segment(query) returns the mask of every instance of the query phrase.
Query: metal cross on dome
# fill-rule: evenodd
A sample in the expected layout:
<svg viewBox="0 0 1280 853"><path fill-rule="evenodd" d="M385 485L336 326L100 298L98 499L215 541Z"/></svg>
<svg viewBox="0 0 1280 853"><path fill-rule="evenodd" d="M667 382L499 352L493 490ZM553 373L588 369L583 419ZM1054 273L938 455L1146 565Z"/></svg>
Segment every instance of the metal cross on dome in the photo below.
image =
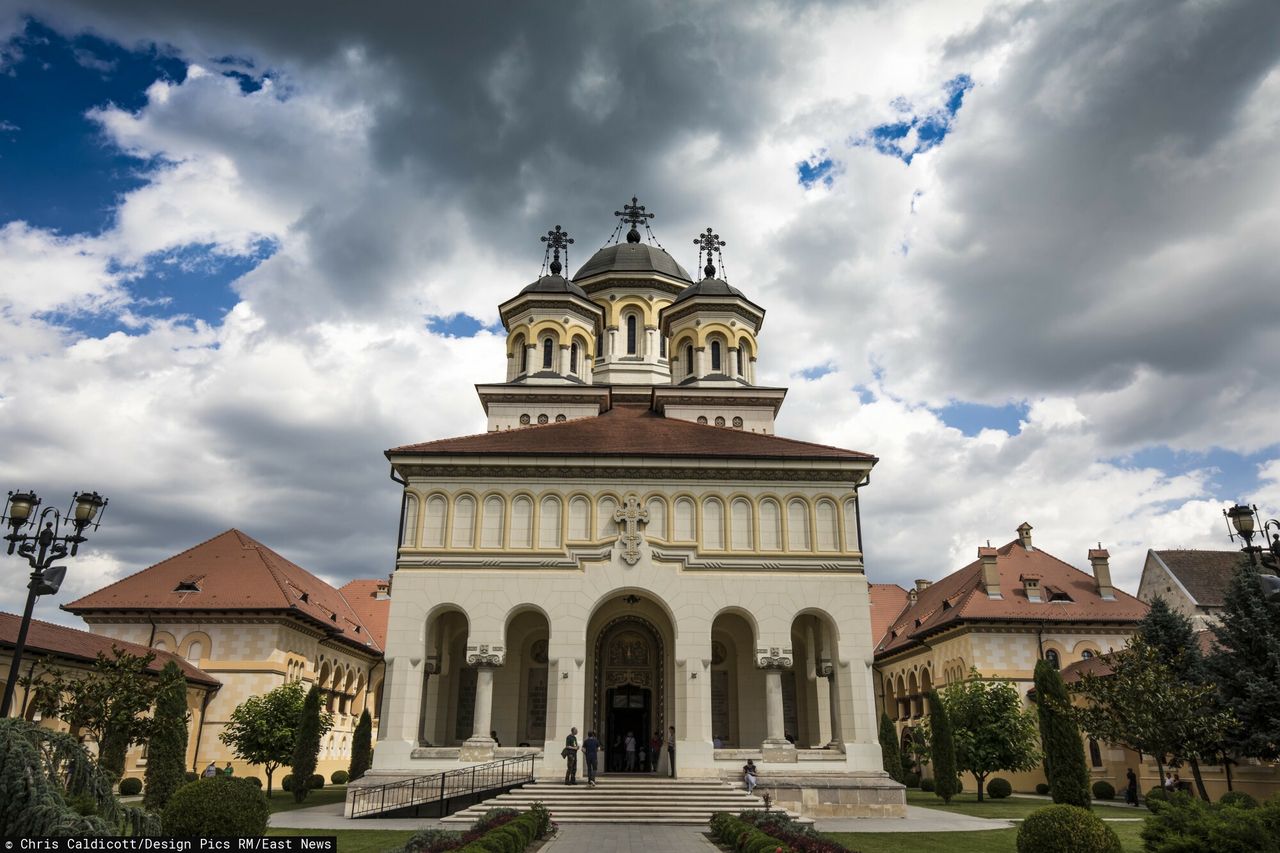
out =
<svg viewBox="0 0 1280 853"><path fill-rule="evenodd" d="M560 252L562 248L565 252L565 260L568 261L568 246L575 242L567 232L562 230L561 225L556 225L553 230L548 231L546 235L539 239L547 245L544 254L544 265L548 254L552 254L552 259L550 265L550 271L552 275L559 275L563 268L560 262Z"/></svg>
<svg viewBox="0 0 1280 853"><path fill-rule="evenodd" d="M698 235L693 242L699 246L699 262L701 263L704 251L706 256L706 264L704 268L705 275L709 278L715 277L716 268L712 261L713 252L723 268L723 260L721 250L726 244L718 234L714 233L712 228L708 227L703 234Z"/></svg>
<svg viewBox="0 0 1280 853"><path fill-rule="evenodd" d="M648 522L649 518L648 510L640 505L639 501L635 495L628 495L623 505L614 512L614 521L622 525L622 529L619 540L623 547L622 558L628 565L633 566L639 561L641 555L639 545L643 541L638 529L639 524Z"/></svg>
<svg viewBox="0 0 1280 853"><path fill-rule="evenodd" d="M653 219L656 215L650 212L646 212L646 206L638 204L638 198L633 196L630 204L624 204L621 211L615 211L615 216L620 217L623 222L631 225L626 237L628 243L638 243L642 239L637 226L643 223L647 225L647 220Z"/></svg>

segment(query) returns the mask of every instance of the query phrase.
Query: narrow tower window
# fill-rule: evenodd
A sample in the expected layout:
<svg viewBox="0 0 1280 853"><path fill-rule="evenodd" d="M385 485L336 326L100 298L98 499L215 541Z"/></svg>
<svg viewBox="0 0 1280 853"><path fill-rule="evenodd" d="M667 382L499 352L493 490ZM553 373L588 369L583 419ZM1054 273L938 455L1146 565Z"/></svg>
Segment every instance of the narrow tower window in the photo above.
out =
<svg viewBox="0 0 1280 853"><path fill-rule="evenodd" d="M694 375L694 350L691 344L685 347L687 370L687 375L691 376Z"/></svg>
<svg viewBox="0 0 1280 853"><path fill-rule="evenodd" d="M578 365L579 355L579 345L576 341L571 344L570 359L570 369L572 373L577 374L579 369Z"/></svg>
<svg viewBox="0 0 1280 853"><path fill-rule="evenodd" d="M637 351L637 323L635 315L629 315L626 322L627 326L627 355L635 355Z"/></svg>
<svg viewBox="0 0 1280 853"><path fill-rule="evenodd" d="M522 374L527 372L528 368L528 349L524 344L523 340L520 341L519 365L520 365L519 372Z"/></svg>
<svg viewBox="0 0 1280 853"><path fill-rule="evenodd" d="M553 362L553 344L550 338L543 339L543 369L551 369Z"/></svg>
<svg viewBox="0 0 1280 853"><path fill-rule="evenodd" d="M660 336L660 358L667 358L667 342L665 336Z"/></svg>
<svg viewBox="0 0 1280 853"><path fill-rule="evenodd" d="M737 373L740 378L745 378L744 362L743 349L740 347L737 351Z"/></svg>
<svg viewBox="0 0 1280 853"><path fill-rule="evenodd" d="M711 346L711 367L713 371L717 371L721 370L721 345L719 341L712 341Z"/></svg>

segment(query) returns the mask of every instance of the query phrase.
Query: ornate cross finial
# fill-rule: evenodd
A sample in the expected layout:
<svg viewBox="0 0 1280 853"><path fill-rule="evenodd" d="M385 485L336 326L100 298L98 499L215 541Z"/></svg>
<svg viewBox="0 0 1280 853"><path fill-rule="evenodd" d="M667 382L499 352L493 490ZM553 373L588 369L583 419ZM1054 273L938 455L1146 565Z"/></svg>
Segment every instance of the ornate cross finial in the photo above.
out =
<svg viewBox="0 0 1280 853"><path fill-rule="evenodd" d="M723 267L721 248L727 244L709 227L692 242L699 246L699 261L701 263L704 251L706 256L706 264L704 268L705 275L709 278L714 277L716 269L712 261L713 254L720 260Z"/></svg>
<svg viewBox="0 0 1280 853"><path fill-rule="evenodd" d="M638 198L633 196L630 204L624 204L621 211L615 211L615 216L619 217L626 223L630 225L630 229L626 236L627 243L638 243L642 238L636 226L656 217L654 213L646 212L645 206L638 204Z"/></svg>
<svg viewBox="0 0 1280 853"><path fill-rule="evenodd" d="M643 539L639 532L638 525L649 521L648 509L642 506L635 495L627 495L624 505L615 510L614 521L622 525L619 541L622 546L622 560L633 567L641 558L640 545Z"/></svg>
<svg viewBox="0 0 1280 853"><path fill-rule="evenodd" d="M565 259L568 260L568 246L574 243L568 232L562 231L561 225L556 225L553 230L548 231L546 236L540 237L541 241L547 244L544 256L544 264L546 260L546 254L551 253L552 257L550 271L552 275L559 275L563 268L560 262L560 252L562 248L565 252Z"/></svg>

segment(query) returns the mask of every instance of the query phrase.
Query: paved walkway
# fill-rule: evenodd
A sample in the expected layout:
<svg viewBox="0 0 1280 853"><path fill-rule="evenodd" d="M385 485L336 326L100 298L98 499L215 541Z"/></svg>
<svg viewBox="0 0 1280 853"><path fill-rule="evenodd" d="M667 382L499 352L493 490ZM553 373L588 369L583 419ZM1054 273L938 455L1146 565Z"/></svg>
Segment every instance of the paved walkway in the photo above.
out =
<svg viewBox="0 0 1280 853"><path fill-rule="evenodd" d="M825 832L873 833L959 832L1006 829L1014 825L1010 820L983 818L908 805L906 818L815 818L815 828Z"/></svg>
<svg viewBox="0 0 1280 853"><path fill-rule="evenodd" d="M633 824L571 824L561 826L551 842L543 847L541 853L598 853L602 851L621 853L652 853L657 850L667 853L718 853L719 849L706 836L706 827Z"/></svg>
<svg viewBox="0 0 1280 853"><path fill-rule="evenodd" d="M275 828L289 828L315 830L414 830L432 827L456 829L456 825L443 824L439 820L427 818L382 818L354 819L343 817L343 803L335 803L320 806L282 811L270 815L269 826Z"/></svg>

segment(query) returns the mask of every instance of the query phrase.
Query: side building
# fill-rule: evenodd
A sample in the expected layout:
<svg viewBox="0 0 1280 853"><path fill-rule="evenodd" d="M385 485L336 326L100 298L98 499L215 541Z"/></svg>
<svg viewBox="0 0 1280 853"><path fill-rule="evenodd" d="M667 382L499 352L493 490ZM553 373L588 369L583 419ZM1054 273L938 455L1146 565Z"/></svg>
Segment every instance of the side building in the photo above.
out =
<svg viewBox="0 0 1280 853"><path fill-rule="evenodd" d="M221 686L208 694L194 716L199 722L192 735L200 764L232 762L236 775L262 776L262 770L237 760L218 737L236 706L291 680L320 685L326 694L325 707L334 715L335 725L323 741L316 772L326 775L348 766L354 729L365 708L377 719L384 673L382 653L389 602L387 581L357 580L337 589L239 530L231 530L62 607L84 619L94 633L179 659ZM138 771L140 756L130 756L129 772Z"/></svg>

